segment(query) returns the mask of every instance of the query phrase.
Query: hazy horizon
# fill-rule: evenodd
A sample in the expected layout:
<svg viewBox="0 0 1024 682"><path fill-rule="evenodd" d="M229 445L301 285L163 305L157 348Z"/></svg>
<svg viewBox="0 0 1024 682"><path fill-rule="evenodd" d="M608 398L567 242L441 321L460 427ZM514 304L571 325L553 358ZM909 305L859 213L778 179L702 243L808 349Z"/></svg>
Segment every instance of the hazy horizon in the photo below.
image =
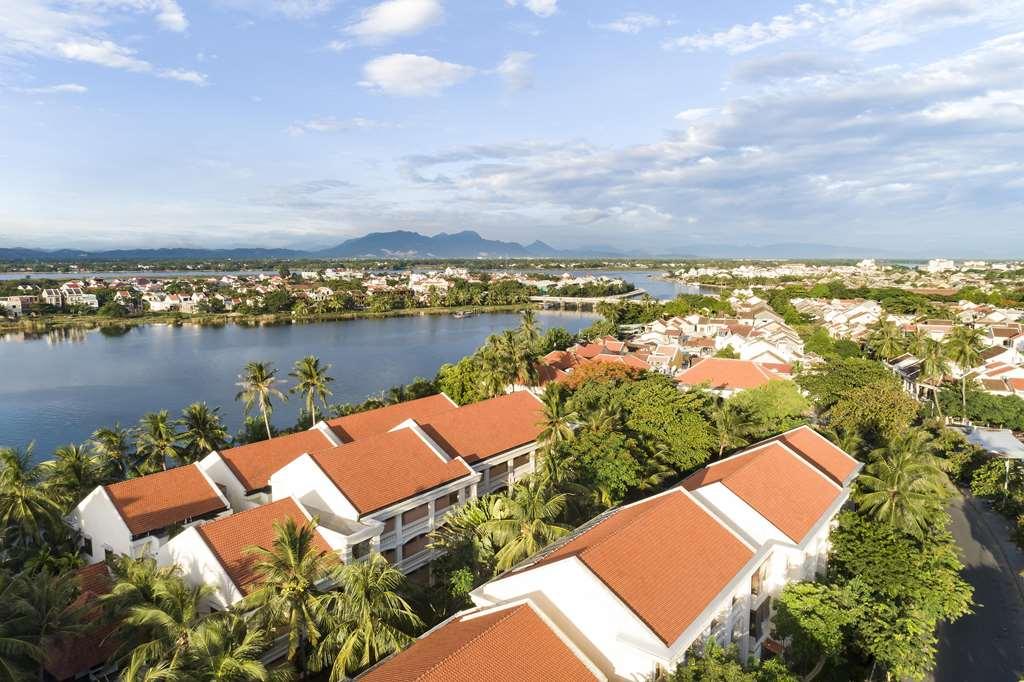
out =
<svg viewBox="0 0 1024 682"><path fill-rule="evenodd" d="M810 243L902 253L1008 256L1024 251L1024 0L825 0L809 3L732 1L685 6L667 1L589 3L569 0L387 0L383 2L320 0L0 0L0 246L89 249L252 246L318 249L370 232L403 229L429 234L475 230L485 238L526 243L539 239L560 249L587 243L686 253L687 245Z"/></svg>

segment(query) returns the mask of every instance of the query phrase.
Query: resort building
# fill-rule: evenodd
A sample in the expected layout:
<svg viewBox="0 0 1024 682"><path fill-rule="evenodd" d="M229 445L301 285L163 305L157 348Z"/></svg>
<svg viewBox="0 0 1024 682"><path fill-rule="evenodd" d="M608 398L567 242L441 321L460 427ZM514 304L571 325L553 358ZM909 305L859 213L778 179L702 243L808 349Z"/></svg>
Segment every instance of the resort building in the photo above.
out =
<svg viewBox="0 0 1024 682"><path fill-rule="evenodd" d="M704 385L711 392L722 397L727 398L741 391L762 386L772 381L789 379L777 370L788 371L788 366L775 366L775 369L749 360L710 357L699 360L689 368L677 374L674 379L683 388L693 388Z"/></svg>
<svg viewBox="0 0 1024 682"><path fill-rule="evenodd" d="M97 563L114 554L138 557L146 555L155 556L175 531L229 514L231 509L228 499L198 465L193 464L96 488L77 505L68 516L68 523L82 534L83 543L82 552L89 563Z"/></svg>

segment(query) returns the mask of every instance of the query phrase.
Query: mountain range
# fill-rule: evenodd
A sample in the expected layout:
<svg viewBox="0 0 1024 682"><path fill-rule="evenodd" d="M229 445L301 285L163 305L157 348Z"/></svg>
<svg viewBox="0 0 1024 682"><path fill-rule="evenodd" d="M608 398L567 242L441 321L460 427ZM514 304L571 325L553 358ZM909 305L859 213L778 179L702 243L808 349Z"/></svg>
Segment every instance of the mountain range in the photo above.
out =
<svg viewBox="0 0 1024 682"><path fill-rule="evenodd" d="M666 246L655 251L626 250L604 245L590 245L578 248L558 249L538 240L528 244L487 239L472 230L430 236L410 231L398 230L372 233L347 240L330 248L315 250L251 248L164 248L104 250L0 248L0 262L72 262L240 260L301 259L411 259L520 258L746 258L773 259L798 258L898 258L907 255L866 247L849 247L809 243L785 243L761 245L739 244L709 244L687 243L681 247Z"/></svg>

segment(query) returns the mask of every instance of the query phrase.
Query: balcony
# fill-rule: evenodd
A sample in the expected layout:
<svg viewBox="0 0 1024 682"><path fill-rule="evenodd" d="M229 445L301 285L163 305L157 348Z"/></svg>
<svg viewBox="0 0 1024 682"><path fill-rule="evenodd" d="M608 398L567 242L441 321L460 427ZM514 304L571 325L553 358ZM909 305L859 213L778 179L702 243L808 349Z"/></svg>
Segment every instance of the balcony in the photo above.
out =
<svg viewBox="0 0 1024 682"><path fill-rule="evenodd" d="M430 517L426 517L404 526L403 525L402 532L403 537L411 537L426 532L430 530Z"/></svg>

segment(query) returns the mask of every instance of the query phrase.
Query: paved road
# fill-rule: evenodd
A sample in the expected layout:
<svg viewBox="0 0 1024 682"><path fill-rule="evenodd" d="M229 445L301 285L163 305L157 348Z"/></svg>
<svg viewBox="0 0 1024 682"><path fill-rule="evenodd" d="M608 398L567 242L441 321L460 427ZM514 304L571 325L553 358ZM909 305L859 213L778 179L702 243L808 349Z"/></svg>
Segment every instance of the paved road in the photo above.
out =
<svg viewBox="0 0 1024 682"><path fill-rule="evenodd" d="M981 501L966 496L950 508L952 523L951 529L960 547L965 565L964 577L974 586L975 612L950 625L940 626L937 665L933 680L937 682L1016 682L1024 676L1024 584L1018 574L1024 567L1024 555L1009 539L1009 525L1004 518L988 509Z"/></svg>

